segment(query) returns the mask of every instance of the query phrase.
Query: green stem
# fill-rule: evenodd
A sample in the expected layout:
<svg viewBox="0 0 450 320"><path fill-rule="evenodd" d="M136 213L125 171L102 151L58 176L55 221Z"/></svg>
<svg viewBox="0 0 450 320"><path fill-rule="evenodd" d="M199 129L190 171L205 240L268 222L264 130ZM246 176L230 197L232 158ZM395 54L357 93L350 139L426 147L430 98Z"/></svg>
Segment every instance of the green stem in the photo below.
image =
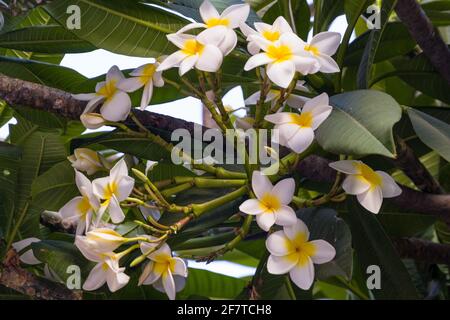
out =
<svg viewBox="0 0 450 320"><path fill-rule="evenodd" d="M191 205L193 212L196 217L200 216L204 213L215 209L227 203L245 195L247 192L247 186L244 186L234 191L223 196L204 203L198 204L193 204Z"/></svg>
<svg viewBox="0 0 450 320"><path fill-rule="evenodd" d="M290 280L289 275L285 275L285 282L287 290L289 295L292 300L296 300L297 299L294 291Z"/></svg>

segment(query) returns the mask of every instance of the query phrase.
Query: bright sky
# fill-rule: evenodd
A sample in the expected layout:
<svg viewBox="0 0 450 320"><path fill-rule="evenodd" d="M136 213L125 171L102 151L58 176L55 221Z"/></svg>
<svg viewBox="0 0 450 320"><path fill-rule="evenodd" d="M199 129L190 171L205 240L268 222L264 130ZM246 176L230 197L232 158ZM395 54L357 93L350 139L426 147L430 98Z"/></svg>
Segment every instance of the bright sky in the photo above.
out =
<svg viewBox="0 0 450 320"><path fill-rule="evenodd" d="M96 50L92 52L76 54L66 54L61 65L74 69L88 77L93 77L104 74L108 71L111 66L116 65L121 69L126 69L135 68L152 60L149 59L125 56L116 54L103 50ZM199 123L202 123L202 110L200 102L193 98L188 98L172 103L149 106L147 110ZM197 263L194 261L189 261L189 266L221 273L231 276L238 277L242 277L254 274L255 268L248 267L224 261L216 261L207 265L204 263ZM229 92L224 98L224 103L235 108L243 107L243 101L242 92L238 87ZM336 19L331 26L330 31L340 32L342 35L347 25L345 17L341 16ZM0 129L0 139L4 139L8 134L8 126L6 125Z"/></svg>

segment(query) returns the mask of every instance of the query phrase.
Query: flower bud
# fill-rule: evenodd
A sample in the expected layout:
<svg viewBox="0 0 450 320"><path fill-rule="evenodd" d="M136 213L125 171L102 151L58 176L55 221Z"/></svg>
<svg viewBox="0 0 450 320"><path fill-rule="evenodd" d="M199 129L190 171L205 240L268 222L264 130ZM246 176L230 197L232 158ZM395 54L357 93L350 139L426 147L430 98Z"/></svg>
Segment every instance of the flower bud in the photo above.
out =
<svg viewBox="0 0 450 320"><path fill-rule="evenodd" d="M79 171L83 171L90 175L91 175L103 168L99 155L95 151L85 148L79 148L74 150L74 154L68 157L68 160L72 163L72 167Z"/></svg>
<svg viewBox="0 0 450 320"><path fill-rule="evenodd" d="M80 116L80 119L83 125L88 129L97 129L105 125L106 120L100 115L102 114L94 113L85 113Z"/></svg>

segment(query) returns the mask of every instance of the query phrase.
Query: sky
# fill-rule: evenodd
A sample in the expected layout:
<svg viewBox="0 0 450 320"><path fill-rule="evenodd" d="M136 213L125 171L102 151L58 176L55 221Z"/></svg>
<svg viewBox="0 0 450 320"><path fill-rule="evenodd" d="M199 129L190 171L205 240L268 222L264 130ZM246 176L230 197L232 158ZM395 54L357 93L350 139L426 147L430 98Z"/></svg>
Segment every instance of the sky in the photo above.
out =
<svg viewBox="0 0 450 320"><path fill-rule="evenodd" d="M88 53L72 54L66 54L60 65L76 70L87 77L95 77L106 73L112 65L116 65L121 69L130 69L138 67L146 63L151 62L151 60L146 58L131 57L117 54L103 50L96 50ZM191 98L186 98L175 102L158 105L150 105L147 110L171 116L198 123L202 123L202 109L201 104L197 99ZM197 263L193 261L189 261L189 267L204 269L236 277L244 277L254 274L255 268L248 267L225 261L215 261L207 265L204 263ZM224 97L224 104L232 106L235 109L243 106L243 101L242 92L239 88L235 88ZM343 34L347 25L345 17L341 16L336 19L332 24L329 31L334 31ZM6 125L0 129L0 140L8 136L8 126Z"/></svg>

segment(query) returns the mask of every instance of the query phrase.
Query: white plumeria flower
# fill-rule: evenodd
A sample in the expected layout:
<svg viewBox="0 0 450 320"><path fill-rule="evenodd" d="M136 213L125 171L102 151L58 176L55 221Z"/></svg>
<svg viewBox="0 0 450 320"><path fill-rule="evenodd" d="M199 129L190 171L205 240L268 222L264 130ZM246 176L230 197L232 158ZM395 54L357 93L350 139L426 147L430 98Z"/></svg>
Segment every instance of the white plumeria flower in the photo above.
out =
<svg viewBox="0 0 450 320"><path fill-rule="evenodd" d="M285 226L294 224L296 221L296 215L293 209L288 206L292 200L295 190L295 183L294 179L290 178L282 180L273 186L268 177L258 171L254 171L252 175L252 189L257 199L250 199L241 204L239 210L247 214L256 216L256 220L260 228L267 232L274 224Z"/></svg>
<svg viewBox="0 0 450 320"><path fill-rule="evenodd" d="M33 243L40 242L41 240L37 238L31 237L12 243L12 246L15 251L19 253L24 249L28 247ZM37 259L34 255L33 251L31 248L20 254L19 258L21 262L30 265L35 265L43 263Z"/></svg>
<svg viewBox="0 0 450 320"><path fill-rule="evenodd" d="M356 195L360 204L369 211L373 213L379 213L382 204L383 198L391 198L399 196L402 192L401 189L390 175L382 171L375 171L361 161L351 160L343 160L328 164L334 169L348 175L343 182L342 187L347 194Z"/></svg>
<svg viewBox="0 0 450 320"><path fill-rule="evenodd" d="M284 103L292 107L299 108L303 106L306 102L310 100L309 98L297 95L291 93L286 99ZM281 95L281 90L271 89L266 96L265 103L272 102L272 107L274 106ZM256 105L260 99L261 91L257 91L246 99L245 102L246 105ZM298 90L307 92L308 90L304 85L306 81L298 81L296 85L296 90Z"/></svg>
<svg viewBox="0 0 450 320"><path fill-rule="evenodd" d="M133 77L132 78L124 79L118 83L117 87L126 92L133 92L143 87L144 87L140 106L141 110L144 110L149 104L151 100L153 92L153 87L162 87L164 83L161 72L157 72L156 70L159 65L158 60L154 63L146 64L136 69L129 74Z"/></svg>
<svg viewBox="0 0 450 320"><path fill-rule="evenodd" d="M247 38L248 43L247 48L250 54L254 55L260 52L260 48L257 43L252 40L252 37L257 36L261 37L269 41L273 42L279 40L280 36L285 33L293 33L293 31L289 24L284 17L280 16L274 21L273 25L267 24L262 22L258 22L254 23L255 30L248 26L247 24L243 23L240 26L241 31Z"/></svg>
<svg viewBox="0 0 450 320"><path fill-rule="evenodd" d="M335 248L330 244L324 240L318 240L308 241L310 235L307 227L299 218L294 225L285 227L281 230L273 233L266 239L266 246L271 255L269 257L267 263L267 268L269 273L278 275L288 273L292 281L300 288L304 290L308 290L314 282L314 264L323 264L333 260L336 254Z"/></svg>
<svg viewBox="0 0 450 320"><path fill-rule="evenodd" d="M98 171L103 169L103 166L99 157L98 153L90 149L84 148L78 148L74 150L74 154L68 157L68 160L72 163L72 167L79 171L83 171L90 175L94 174Z"/></svg>
<svg viewBox="0 0 450 320"><path fill-rule="evenodd" d="M199 39L208 42L209 38L216 37L219 35L223 36L222 41L217 45L224 55L228 55L233 50L237 43L237 35L233 29L237 28L246 21L250 11L250 6L247 4L240 4L232 5L227 8L220 15L210 1L205 0L199 8L200 13L203 23L190 23L177 32L180 33L197 28L207 28L199 34Z"/></svg>
<svg viewBox="0 0 450 320"><path fill-rule="evenodd" d="M96 228L86 233L86 236L77 235L75 240L75 244L83 254L83 255L88 256L92 253L93 254L105 252L111 252L115 250L120 246L129 240L113 230L108 228Z"/></svg>
<svg viewBox="0 0 450 320"><path fill-rule="evenodd" d="M118 83L125 78L124 76L117 66L114 66L109 69L106 76L106 80L98 83L95 89L96 93L72 95L79 100L89 101L83 113L83 114L90 113L100 104L104 103L100 109L101 116L108 121L122 121L126 119L131 109L131 101L127 93L121 90L117 87Z"/></svg>
<svg viewBox="0 0 450 320"><path fill-rule="evenodd" d="M98 220L99 221L102 215L107 208L109 210L109 214L113 223L119 223L124 220L125 216L120 206L120 202L125 200L131 193L133 189L135 180L132 177L128 176L128 169L124 159L122 159L111 169L109 177L98 178L93 181L93 190L95 195L99 198L103 200L100 210Z"/></svg>
<svg viewBox="0 0 450 320"><path fill-rule="evenodd" d="M187 72L195 67L198 70L209 72L216 72L221 66L223 59L223 54L217 46L222 39L220 36L211 37L211 40L205 36L202 41L196 36L184 34L168 34L167 39L180 49L163 60L157 69L158 73L173 67L179 67L179 75L182 76Z"/></svg>
<svg viewBox="0 0 450 320"><path fill-rule="evenodd" d="M286 33L280 36L279 40L272 42L257 36L251 38L264 52L256 54L250 58L244 66L244 70L248 71L262 65L267 65L267 75L272 82L283 88L287 88L293 79L297 71L304 75L318 72L320 66L316 59L309 56L303 49L302 40L296 35L292 33Z"/></svg>
<svg viewBox="0 0 450 320"><path fill-rule="evenodd" d="M106 282L110 291L114 292L124 287L129 281L130 277L124 273L126 267L119 267L119 257L112 252L107 252L105 253L90 253L89 256L84 255L89 261L97 262L96 266L92 269L83 285L83 290L92 291L102 287Z"/></svg>
<svg viewBox="0 0 450 320"><path fill-rule="evenodd" d="M339 72L340 68L331 56L335 54L340 43L341 37L340 33L334 32L321 32L313 37L309 44L304 42L303 43L303 50L309 54L313 58L317 60L320 65L319 71L325 73L332 73Z"/></svg>
<svg viewBox="0 0 450 320"><path fill-rule="evenodd" d="M86 129L97 129L105 125L106 121L99 113L95 113L89 112L90 113L85 113L80 116L80 120Z"/></svg>
<svg viewBox="0 0 450 320"><path fill-rule="evenodd" d="M75 170L75 181L81 195L74 198L62 207L59 212L62 218L62 223L66 225L71 225L75 223L77 224L76 234L80 234L89 229L93 215L95 214L100 207L99 201L93 192L92 183L80 172Z"/></svg>
<svg viewBox="0 0 450 320"><path fill-rule="evenodd" d="M329 99L328 94L324 93L306 102L300 114L295 113L283 112L265 116L265 120L275 124L274 130L275 129L279 130L279 141L274 141L280 144L290 148L296 153L300 153L306 150L310 146L314 139L314 132L328 117L332 111L332 108L329 104Z"/></svg>
<svg viewBox="0 0 450 320"><path fill-rule="evenodd" d="M150 260L145 267L139 279L139 285L153 285L153 287L159 291L166 293L170 300L174 300L177 292L181 291L185 287L186 278L188 274L187 267L183 259L177 257L173 257L169 246L164 243L161 247L147 256ZM157 244L155 243L140 242L142 254L145 254L154 249ZM155 239L157 238L149 237L151 239Z"/></svg>

